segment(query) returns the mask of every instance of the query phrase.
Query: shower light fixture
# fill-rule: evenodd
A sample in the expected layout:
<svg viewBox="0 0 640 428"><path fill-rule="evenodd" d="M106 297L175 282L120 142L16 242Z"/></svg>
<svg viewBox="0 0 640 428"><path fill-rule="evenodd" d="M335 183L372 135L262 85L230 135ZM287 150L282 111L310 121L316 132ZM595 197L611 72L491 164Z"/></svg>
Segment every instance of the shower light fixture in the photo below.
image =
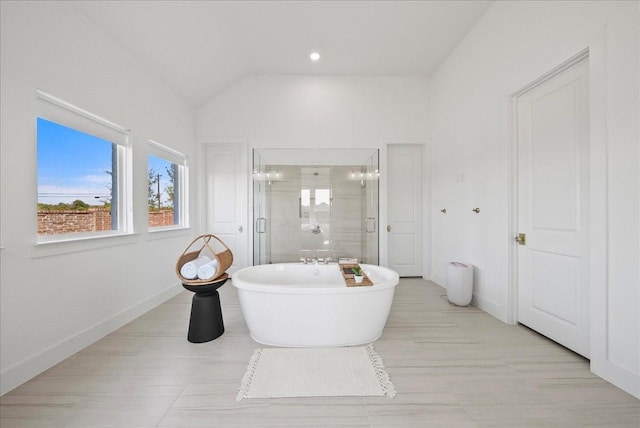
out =
<svg viewBox="0 0 640 428"><path fill-rule="evenodd" d="M320 58L320 54L317 52L312 52L310 55L310 59L312 62L316 62L319 61Z"/></svg>

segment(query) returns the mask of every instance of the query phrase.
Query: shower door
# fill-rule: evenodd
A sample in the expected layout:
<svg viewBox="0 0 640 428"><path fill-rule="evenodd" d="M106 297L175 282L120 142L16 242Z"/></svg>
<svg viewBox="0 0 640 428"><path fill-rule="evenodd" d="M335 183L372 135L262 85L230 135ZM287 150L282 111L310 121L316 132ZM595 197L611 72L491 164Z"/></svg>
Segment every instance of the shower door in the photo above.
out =
<svg viewBox="0 0 640 428"><path fill-rule="evenodd" d="M378 264L378 151L370 151L360 158L364 162L358 165L291 165L266 162L260 152L254 150L253 178L254 264L297 262L301 260L337 260L342 257L355 258L364 263Z"/></svg>
<svg viewBox="0 0 640 428"><path fill-rule="evenodd" d="M270 257L269 251L267 215L267 201L266 186L269 181L265 181L266 175L266 167L263 162L262 158L258 152L254 149L253 154L253 216L253 255L254 265L269 263Z"/></svg>
<svg viewBox="0 0 640 428"><path fill-rule="evenodd" d="M378 152L376 151L361 168L363 172L362 191L362 196L361 200L362 206L363 226L361 229L361 262L371 264L378 264L379 242L378 222L379 206L378 196L379 192L379 175Z"/></svg>

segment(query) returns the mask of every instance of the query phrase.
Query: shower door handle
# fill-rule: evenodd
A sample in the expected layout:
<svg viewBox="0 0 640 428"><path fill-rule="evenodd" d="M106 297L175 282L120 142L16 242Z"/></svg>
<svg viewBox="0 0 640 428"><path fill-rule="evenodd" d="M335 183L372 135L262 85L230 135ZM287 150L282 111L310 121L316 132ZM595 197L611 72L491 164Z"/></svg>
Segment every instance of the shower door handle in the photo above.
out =
<svg viewBox="0 0 640 428"><path fill-rule="evenodd" d="M367 219L366 217L366 233L375 233L376 231L376 218L372 217L368 217Z"/></svg>
<svg viewBox="0 0 640 428"><path fill-rule="evenodd" d="M266 233L266 218L262 217L258 218L257 217L255 225L256 233Z"/></svg>

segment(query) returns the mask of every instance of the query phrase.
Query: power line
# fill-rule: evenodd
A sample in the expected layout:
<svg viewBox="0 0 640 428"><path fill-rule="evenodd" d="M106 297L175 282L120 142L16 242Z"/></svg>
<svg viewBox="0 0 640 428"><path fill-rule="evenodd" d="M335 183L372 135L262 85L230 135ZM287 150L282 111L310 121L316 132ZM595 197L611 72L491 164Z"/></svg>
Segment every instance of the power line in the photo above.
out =
<svg viewBox="0 0 640 428"><path fill-rule="evenodd" d="M86 193L38 193L39 198L40 197L44 197L67 196L69 197L74 196L86 196L103 197L107 197L111 196L110 194L106 194Z"/></svg>

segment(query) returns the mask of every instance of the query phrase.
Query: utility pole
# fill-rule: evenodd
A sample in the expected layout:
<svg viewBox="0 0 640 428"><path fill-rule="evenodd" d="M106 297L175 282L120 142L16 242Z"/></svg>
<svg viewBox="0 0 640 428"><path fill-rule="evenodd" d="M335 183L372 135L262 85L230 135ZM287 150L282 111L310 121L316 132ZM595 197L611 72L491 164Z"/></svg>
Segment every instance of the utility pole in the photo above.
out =
<svg viewBox="0 0 640 428"><path fill-rule="evenodd" d="M156 175L157 189L158 207L159 210L161 207L161 202L160 183L160 179L161 175L159 174Z"/></svg>

